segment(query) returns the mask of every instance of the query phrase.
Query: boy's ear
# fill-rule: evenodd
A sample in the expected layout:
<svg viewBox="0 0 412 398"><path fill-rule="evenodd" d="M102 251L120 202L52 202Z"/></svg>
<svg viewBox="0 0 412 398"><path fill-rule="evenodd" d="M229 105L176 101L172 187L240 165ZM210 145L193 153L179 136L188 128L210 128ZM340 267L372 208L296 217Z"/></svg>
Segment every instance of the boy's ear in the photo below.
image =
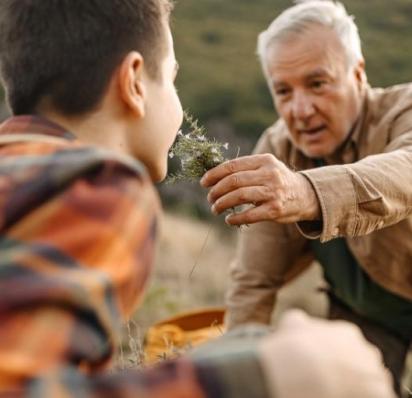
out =
<svg viewBox="0 0 412 398"><path fill-rule="evenodd" d="M142 55L136 51L132 51L124 58L120 66L119 75L119 84L120 94L125 104L134 115L138 117L144 117L145 113L145 108L146 90L143 78L144 61Z"/></svg>

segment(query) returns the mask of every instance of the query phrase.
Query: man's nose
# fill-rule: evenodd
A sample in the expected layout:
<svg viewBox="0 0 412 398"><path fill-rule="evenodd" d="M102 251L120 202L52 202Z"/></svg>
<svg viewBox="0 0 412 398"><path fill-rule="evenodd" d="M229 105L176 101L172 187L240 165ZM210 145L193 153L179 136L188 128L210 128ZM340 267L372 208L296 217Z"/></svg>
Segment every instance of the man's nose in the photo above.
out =
<svg viewBox="0 0 412 398"><path fill-rule="evenodd" d="M307 94L296 92L293 98L292 109L294 118L298 120L305 121L311 117L315 112L315 108L311 98Z"/></svg>

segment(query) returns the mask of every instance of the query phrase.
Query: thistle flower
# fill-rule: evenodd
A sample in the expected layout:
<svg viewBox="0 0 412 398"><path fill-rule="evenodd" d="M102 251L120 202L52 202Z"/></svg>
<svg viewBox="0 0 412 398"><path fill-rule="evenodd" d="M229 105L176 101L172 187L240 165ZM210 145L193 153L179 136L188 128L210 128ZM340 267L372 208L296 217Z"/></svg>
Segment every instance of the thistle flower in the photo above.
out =
<svg viewBox="0 0 412 398"><path fill-rule="evenodd" d="M181 170L177 173L170 176L167 180L168 183L173 183L179 181L195 181L199 179L210 169L220 164L225 161L224 150L228 150L229 144L227 143L222 144L213 139L207 138L206 131L203 126L199 126L198 121L193 118L186 110L184 116L185 123L189 126L190 130L187 134L178 133L177 138L169 153L169 158L178 157L181 162Z"/></svg>

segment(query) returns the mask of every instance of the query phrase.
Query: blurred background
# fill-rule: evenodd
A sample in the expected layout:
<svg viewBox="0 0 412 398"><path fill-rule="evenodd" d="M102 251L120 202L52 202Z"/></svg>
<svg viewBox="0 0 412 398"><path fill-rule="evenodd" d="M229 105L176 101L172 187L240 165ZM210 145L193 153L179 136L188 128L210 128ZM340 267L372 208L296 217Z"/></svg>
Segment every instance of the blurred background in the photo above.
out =
<svg viewBox="0 0 412 398"><path fill-rule="evenodd" d="M277 117L256 56L256 39L259 32L266 28L281 10L293 4L292 0L177 0L173 21L176 55L181 67L176 84L184 107L206 127L208 135L230 144L228 157L250 153L259 136L265 128L275 121ZM177 312L207 306L222 305L227 276L227 271L235 250L236 235L243 231L225 226L223 218L212 218L206 200L206 192L196 184L181 183L173 185L159 185L159 191L166 210L162 222L156 270L142 306L136 315L133 333L138 341L148 326L157 321ZM412 80L412 0L342 0L348 10L353 15L360 30L369 81L374 86L387 86ZM315 290L322 282L319 269L316 265L282 292L278 312L289 307L300 307L321 316L326 307L325 299ZM0 118L7 116L6 106L0 101ZM176 170L178 163L174 158L170 164L170 171Z"/></svg>
<svg viewBox="0 0 412 398"><path fill-rule="evenodd" d="M177 87L184 107L190 110L207 129L208 134L230 144L229 156L234 157L240 147L240 154L248 154L264 129L277 119L256 54L256 37L283 10L294 3L290 0L178 0L175 9L173 27L176 55L181 68L177 80ZM354 16L360 31L369 82L374 86L387 86L412 80L412 0L342 0L348 11ZM209 213L204 201L204 193L189 184L180 184L179 186L162 188L165 205L196 216L208 217ZM176 160L171 165L172 171L176 166Z"/></svg>
<svg viewBox="0 0 412 398"><path fill-rule="evenodd" d="M241 155L250 153L263 130L275 121L277 117L256 55L256 37L284 9L294 3L290 0L179 0L176 6L173 23L176 55L180 65L180 70L176 84L183 104L207 129L208 135L230 144L228 156L233 157L240 151ZM206 200L206 192L196 184L181 183L172 186L163 184L159 188L166 211L162 229L157 268L142 310L137 315L138 324L143 328L161 318L180 311L212 305L222 305L224 297L228 268L236 247L236 235L243 232L226 226L222 218L212 218ZM368 78L371 85L382 87L412 81L412 0L342 0L348 11L354 15L362 40ZM319 266L315 265L281 292L278 307L273 317L274 322L285 308L300 307L312 314L322 316L326 311L327 301L316 289L323 283ZM174 158L170 165L172 172L179 165Z"/></svg>

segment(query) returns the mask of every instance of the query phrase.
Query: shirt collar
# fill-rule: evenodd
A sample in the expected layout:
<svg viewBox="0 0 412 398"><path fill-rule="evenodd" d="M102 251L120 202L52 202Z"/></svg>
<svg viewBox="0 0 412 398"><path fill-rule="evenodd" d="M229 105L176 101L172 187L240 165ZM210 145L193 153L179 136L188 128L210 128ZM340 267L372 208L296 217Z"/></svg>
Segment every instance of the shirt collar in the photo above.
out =
<svg viewBox="0 0 412 398"><path fill-rule="evenodd" d="M367 119L368 111L368 105L371 91L371 87L368 85L366 86L365 95L363 101L363 103L360 114L353 128L353 130L349 137L349 140L353 142L357 148L359 145L360 140L363 130L364 132L365 127L365 123Z"/></svg>
<svg viewBox="0 0 412 398"><path fill-rule="evenodd" d="M19 116L13 116L3 122L0 126L0 135L5 134L39 134L62 138L72 141L76 139L76 136L59 125L47 119L37 115L23 115Z"/></svg>
<svg viewBox="0 0 412 398"><path fill-rule="evenodd" d="M325 158L325 162L328 164L339 164L343 163L345 164L352 163L358 160L359 155L360 151L360 142L362 138L362 135L365 130L368 117L368 106L371 88L367 84L360 113L349 134L348 137L339 149L335 153L330 156Z"/></svg>

